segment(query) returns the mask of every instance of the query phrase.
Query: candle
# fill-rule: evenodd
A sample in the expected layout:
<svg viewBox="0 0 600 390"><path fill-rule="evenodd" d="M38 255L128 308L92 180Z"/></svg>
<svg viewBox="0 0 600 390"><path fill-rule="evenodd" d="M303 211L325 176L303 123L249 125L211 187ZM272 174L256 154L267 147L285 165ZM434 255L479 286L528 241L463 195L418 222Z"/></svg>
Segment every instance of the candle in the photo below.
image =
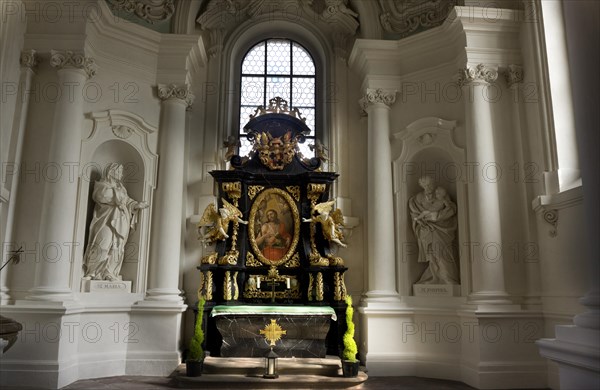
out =
<svg viewBox="0 0 600 390"><path fill-rule="evenodd" d="M286 279L287 289L290 289L290 279L288 276Z"/></svg>
<svg viewBox="0 0 600 390"><path fill-rule="evenodd" d="M260 277L257 276L257 288L260 289L260 283L261 285Z"/></svg>

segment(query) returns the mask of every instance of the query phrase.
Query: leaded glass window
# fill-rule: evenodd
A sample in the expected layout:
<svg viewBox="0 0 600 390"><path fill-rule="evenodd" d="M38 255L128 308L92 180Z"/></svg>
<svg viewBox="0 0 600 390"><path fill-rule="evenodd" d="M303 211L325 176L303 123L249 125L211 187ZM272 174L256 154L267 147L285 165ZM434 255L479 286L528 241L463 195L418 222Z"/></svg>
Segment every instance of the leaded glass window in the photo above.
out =
<svg viewBox="0 0 600 390"><path fill-rule="evenodd" d="M249 50L242 61L241 76L239 135L241 144L239 154L245 157L251 150L251 146L245 135L243 128L249 119L249 115L253 114L256 107L260 105L267 106L269 100L277 96L286 100L291 108L298 108L302 116L306 118L306 123L311 131L304 143L299 145L301 153L306 157L314 157L314 152L309 149L308 144L314 144L316 135L315 130L315 85L316 79L315 64L309 52L297 42L285 39L268 39L258 43Z"/></svg>

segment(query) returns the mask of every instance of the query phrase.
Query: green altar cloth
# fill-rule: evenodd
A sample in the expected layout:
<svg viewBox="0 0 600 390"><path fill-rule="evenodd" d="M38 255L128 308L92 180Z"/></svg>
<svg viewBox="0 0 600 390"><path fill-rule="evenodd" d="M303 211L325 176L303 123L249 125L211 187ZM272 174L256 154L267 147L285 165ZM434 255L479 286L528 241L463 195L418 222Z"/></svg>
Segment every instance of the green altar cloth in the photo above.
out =
<svg viewBox="0 0 600 390"><path fill-rule="evenodd" d="M321 315L330 315L335 322L337 319L334 309L328 306L255 306L251 305L237 306L222 306L216 306L212 309L211 316L214 317L222 315L287 315L292 316L296 315L300 316Z"/></svg>

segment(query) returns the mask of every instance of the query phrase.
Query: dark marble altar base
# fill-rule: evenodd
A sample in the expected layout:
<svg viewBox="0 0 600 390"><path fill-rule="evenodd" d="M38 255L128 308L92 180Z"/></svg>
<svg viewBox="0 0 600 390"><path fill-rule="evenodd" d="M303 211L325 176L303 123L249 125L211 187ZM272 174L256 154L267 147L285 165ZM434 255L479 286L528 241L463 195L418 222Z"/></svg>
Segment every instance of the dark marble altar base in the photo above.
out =
<svg viewBox="0 0 600 390"><path fill-rule="evenodd" d="M204 370L201 377L185 377L185 368L182 364L173 377L180 388L241 389L333 389L356 388L365 382L369 377L362 370L356 378L346 378L342 377L341 361L338 357L328 356L323 359L307 358L291 359L287 358L279 359L278 379L264 379L264 358L221 358L207 357L204 363ZM381 389L395 388L387 386Z"/></svg>
<svg viewBox="0 0 600 390"><path fill-rule="evenodd" d="M228 315L222 315L215 317L216 327L223 337L223 341L220 352L222 357L264 357L270 350L269 342L259 332L271 323L271 319L275 319L282 329L286 332L272 349L281 357L316 358L325 358L327 348L325 340L330 326L331 316L327 315L296 316L272 315L268 316L258 315L246 315L242 316Z"/></svg>

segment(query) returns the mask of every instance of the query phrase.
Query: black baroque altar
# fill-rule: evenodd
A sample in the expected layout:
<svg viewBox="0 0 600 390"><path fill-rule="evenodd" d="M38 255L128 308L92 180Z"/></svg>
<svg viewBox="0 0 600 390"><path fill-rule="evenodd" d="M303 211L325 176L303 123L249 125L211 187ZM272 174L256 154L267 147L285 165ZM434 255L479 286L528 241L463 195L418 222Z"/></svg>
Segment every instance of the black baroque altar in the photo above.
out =
<svg viewBox="0 0 600 390"><path fill-rule="evenodd" d="M217 190L217 209L212 204L205 211L200 224L202 236L207 243L215 245L215 251L203 257L200 265L201 283L199 294L206 299L205 316L207 333L206 348L214 356L220 356L223 340L211 312L215 306L237 306L252 305L275 306L329 306L336 312L337 320L330 319L330 325L326 338L326 352L332 355L340 355L342 348L342 335L346 328L344 312L346 291L344 280L345 267L342 259L334 254L333 246L340 244L342 219L340 210L332 210L334 202L329 202L329 192L338 174L331 172L322 172L320 158L304 159L297 146L310 131L297 109L289 110L284 99L271 99L269 107L259 107L245 127L248 139L253 143L253 149L248 157L235 156L231 157L231 169L211 171ZM248 318L243 318L246 334L255 332L259 341L244 341L268 344L260 334L259 325L249 326ZM227 356L252 353L232 350L231 341L226 340ZM310 334L305 330L293 330L298 334Z"/></svg>

